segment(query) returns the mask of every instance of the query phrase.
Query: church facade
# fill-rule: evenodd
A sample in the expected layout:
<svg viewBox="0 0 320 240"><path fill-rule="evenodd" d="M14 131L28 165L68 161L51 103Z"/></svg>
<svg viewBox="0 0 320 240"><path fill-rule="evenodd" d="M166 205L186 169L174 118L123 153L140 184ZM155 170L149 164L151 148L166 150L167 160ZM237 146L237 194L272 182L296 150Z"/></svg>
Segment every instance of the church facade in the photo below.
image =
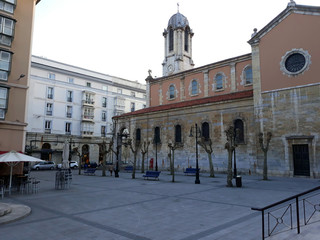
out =
<svg viewBox="0 0 320 240"><path fill-rule="evenodd" d="M320 117L320 86L319 73L320 51L318 46L320 34L314 31L320 23L320 7L298 5L292 0L286 8L260 31L255 30L248 42L252 49L251 53L194 68L192 57L192 42L193 32L186 17L178 12L170 18L168 26L163 35L165 39L165 59L163 63L163 77L154 78L150 75L147 79L147 108L118 116L113 118L116 132L121 134L127 128L132 139L141 145L150 142L145 167L150 167L151 157L156 162L160 170L169 170L170 163L168 143L172 143L176 148L174 154L174 165L177 172L196 165L196 147L195 131L197 130L198 141L211 142L213 164L215 172L223 172L227 171L228 155L225 145L227 141L226 130L232 126L236 130L235 139L237 143L233 161L239 174L261 174L263 170L263 155L258 136L262 132L265 146L268 131L272 134L268 154L268 174L279 176L301 176L320 177ZM208 154L198 145L199 168L203 171L209 171Z"/></svg>

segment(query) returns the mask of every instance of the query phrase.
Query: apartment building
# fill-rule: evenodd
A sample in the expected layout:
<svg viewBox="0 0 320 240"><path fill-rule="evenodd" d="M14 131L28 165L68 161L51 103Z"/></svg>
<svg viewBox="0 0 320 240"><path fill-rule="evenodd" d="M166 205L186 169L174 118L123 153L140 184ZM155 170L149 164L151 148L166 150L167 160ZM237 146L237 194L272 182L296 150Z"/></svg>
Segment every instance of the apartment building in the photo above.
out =
<svg viewBox="0 0 320 240"><path fill-rule="evenodd" d="M100 154L99 145L103 140L108 141L112 137L113 131L112 117L121 114L141 109L146 107L146 85L137 82L89 70L44 58L32 55L31 64L30 84L28 106L28 120L26 144L26 150L43 159L53 160L57 163L61 161L61 156L64 140L71 142L71 148L78 148L83 157L83 162L98 162Z"/></svg>
<svg viewBox="0 0 320 240"><path fill-rule="evenodd" d="M26 118L26 102L28 91L31 50L34 10L36 5L41 0L0 0L0 137L0 154L11 150L24 151L25 147L25 130L27 125Z"/></svg>

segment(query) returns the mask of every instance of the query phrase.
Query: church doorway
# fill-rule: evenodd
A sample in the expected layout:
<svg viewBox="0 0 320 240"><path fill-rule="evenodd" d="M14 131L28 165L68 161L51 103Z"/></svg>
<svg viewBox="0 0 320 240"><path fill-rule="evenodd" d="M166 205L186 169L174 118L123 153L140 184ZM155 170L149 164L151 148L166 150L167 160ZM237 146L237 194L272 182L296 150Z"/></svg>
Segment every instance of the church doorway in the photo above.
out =
<svg viewBox="0 0 320 240"><path fill-rule="evenodd" d="M292 145L293 153L294 174L294 175L299 176L310 176L310 166L309 157L308 144L299 144L295 145Z"/></svg>

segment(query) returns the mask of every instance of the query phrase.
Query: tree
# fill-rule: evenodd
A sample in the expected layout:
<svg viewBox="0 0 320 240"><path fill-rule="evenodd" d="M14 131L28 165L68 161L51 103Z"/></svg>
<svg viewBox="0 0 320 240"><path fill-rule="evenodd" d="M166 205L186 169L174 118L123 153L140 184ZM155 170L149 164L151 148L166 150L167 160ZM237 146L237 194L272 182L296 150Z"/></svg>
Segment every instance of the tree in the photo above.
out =
<svg viewBox="0 0 320 240"><path fill-rule="evenodd" d="M210 138L208 140L204 140L206 139L202 137L200 141L198 141L198 144L205 150L208 155L209 164L210 172L210 177L215 177L214 173L214 169L213 165L212 156L213 151L212 146L212 142Z"/></svg>
<svg viewBox="0 0 320 240"><path fill-rule="evenodd" d="M170 153L168 155L170 159L170 167L172 178L172 182L176 181L175 180L174 167L174 151L178 148L184 147L182 146L184 145L179 143L177 144L178 143L171 144L173 143L168 143L168 146L170 150ZM171 153L172 151L172 155Z"/></svg>
<svg viewBox="0 0 320 240"><path fill-rule="evenodd" d="M263 139L263 133L260 132L258 136L259 138L259 143L262 150L264 154L264 158L263 173L263 180L268 180L268 175L267 158L267 153L269 148L269 144L271 140L272 134L271 132L267 132L266 145L267 146L264 146Z"/></svg>
<svg viewBox="0 0 320 240"><path fill-rule="evenodd" d="M144 141L140 150L141 150L142 158L142 159L141 173L144 173L144 168L145 156L148 151L149 145L150 145L150 141L146 142L147 141Z"/></svg>
<svg viewBox="0 0 320 240"><path fill-rule="evenodd" d="M102 164L102 176L106 176L106 155L110 152L112 151L113 140L112 142L112 139L110 143L108 143L108 147L107 148L106 143L104 139L103 142L99 144L98 144L103 157Z"/></svg>
<svg viewBox="0 0 320 240"><path fill-rule="evenodd" d="M132 179L136 179L135 178L136 162L138 149L139 149L139 144L140 146L139 142L136 141L135 144L135 148L133 148L132 139L128 139L128 145L129 145L131 150L134 155L133 168L132 175Z"/></svg>
<svg viewBox="0 0 320 240"><path fill-rule="evenodd" d="M81 175L81 157L82 157L79 151L78 147L74 148L73 149L73 150L76 154L78 157L78 174Z"/></svg>
<svg viewBox="0 0 320 240"><path fill-rule="evenodd" d="M233 152L237 146L235 142L235 135L234 128L235 127L231 126L225 131L227 138L227 142L225 145L225 149L227 149L228 153L228 160L227 177L227 187L233 187L232 180L232 158Z"/></svg>

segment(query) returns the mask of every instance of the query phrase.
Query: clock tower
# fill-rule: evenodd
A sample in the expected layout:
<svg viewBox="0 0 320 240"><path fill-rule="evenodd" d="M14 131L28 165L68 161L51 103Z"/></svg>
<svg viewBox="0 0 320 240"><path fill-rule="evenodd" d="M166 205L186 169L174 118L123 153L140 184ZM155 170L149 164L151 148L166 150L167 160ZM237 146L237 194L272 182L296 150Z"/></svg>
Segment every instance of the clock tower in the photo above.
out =
<svg viewBox="0 0 320 240"><path fill-rule="evenodd" d="M194 64L192 58L192 38L194 34L192 30L189 25L187 18L178 11L178 12L171 17L168 23L167 29L164 30L163 34L165 42L165 58L162 64L163 66L163 76L166 76L193 68Z"/></svg>

